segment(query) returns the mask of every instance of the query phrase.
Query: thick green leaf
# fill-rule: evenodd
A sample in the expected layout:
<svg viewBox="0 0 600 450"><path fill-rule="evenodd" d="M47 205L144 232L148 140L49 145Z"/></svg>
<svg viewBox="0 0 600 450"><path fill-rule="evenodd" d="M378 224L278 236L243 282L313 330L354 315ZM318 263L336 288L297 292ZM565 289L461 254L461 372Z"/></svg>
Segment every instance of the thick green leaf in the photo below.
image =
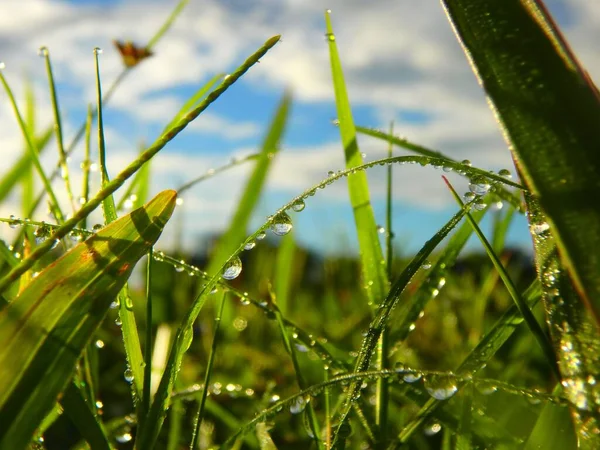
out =
<svg viewBox="0 0 600 450"><path fill-rule="evenodd" d="M599 401L600 397L600 386L596 380L600 371L600 362L598 358L600 351L600 339L599 330L588 311L580 300L558 256L555 239L548 229L535 235L534 241L536 266L543 293L543 303L565 396L571 403L571 412L578 438L580 449L600 449L600 436L595 431L600 425ZM526 196L530 219L534 221L544 221L540 208L534 197L530 195ZM550 420L555 414L549 410L543 420Z"/></svg>
<svg viewBox="0 0 600 450"><path fill-rule="evenodd" d="M522 178L529 189L536 195L547 218L551 233L556 240L559 255L577 290L599 321L600 317L600 205L595 199L600 198L600 99L598 92L573 55L539 0L443 0L449 17L493 105L508 140Z"/></svg>
<svg viewBox="0 0 600 450"><path fill-rule="evenodd" d="M11 304L0 313L0 385L4 386L0 393L0 449L23 448L32 437L36 427L53 406L57 397L69 380L79 356L92 335L103 319L114 297L127 280L136 262L158 238L174 209L176 196L175 191L164 191L145 206L114 222L75 247L39 274Z"/></svg>

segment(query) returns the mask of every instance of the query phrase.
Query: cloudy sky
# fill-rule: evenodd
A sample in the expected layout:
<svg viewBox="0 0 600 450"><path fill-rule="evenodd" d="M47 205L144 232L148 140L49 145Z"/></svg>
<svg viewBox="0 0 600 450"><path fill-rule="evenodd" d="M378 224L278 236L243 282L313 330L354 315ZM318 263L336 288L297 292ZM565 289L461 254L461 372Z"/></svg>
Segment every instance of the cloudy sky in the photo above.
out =
<svg viewBox="0 0 600 450"><path fill-rule="evenodd" d="M153 193L178 186L239 156L257 151L268 123L286 87L292 91L294 103L284 143L268 179L268 186L253 222L255 226L284 203L344 165L338 130L331 124L335 111L323 15L325 6L333 10L332 18L357 124L387 129L393 119L396 133L458 159L470 159L476 166L488 169L512 168L511 158L484 97L437 0L331 0L327 2L299 0L192 0L172 28L154 48L155 55L133 70L104 109L109 170L113 176L134 158L140 142L152 143L189 95L216 74L232 71L270 36L281 33L282 41L269 54L157 156L152 163ZM147 43L177 2L170 0L1 0L0 5L0 59L6 66L3 72L19 100L24 98L25 80L30 80L35 89L38 127L44 129L52 118L43 60L37 56L39 46L49 47L57 83L67 143L85 118L86 107L95 100L94 46L104 49L100 58L102 83L106 91L122 69L122 62L111 42L115 38ZM395 234L408 252L419 248L455 211L455 203L440 179L440 172L430 168L396 167L394 180ZM221 230L228 222L247 175L250 165L225 173L188 191L176 213L187 245L200 245L207 234ZM298 239L306 245L332 251L353 246L355 234L345 185L341 182L311 198L305 211L293 217ZM600 8L591 0L553 0L546 3L582 62L597 81L600 76L600 57L596 49L600 38ZM0 92L0 177L22 153L23 141L4 92ZM384 170L369 172L377 220L384 222ZM385 156L386 145L365 137L358 142L369 160ZM511 229L511 243L526 246L529 239L523 219ZM16 195L0 204L0 216L21 215ZM71 158L72 175L78 185L82 148ZM58 158L54 146L44 156L49 167ZM165 247L175 238L175 225L165 233Z"/></svg>

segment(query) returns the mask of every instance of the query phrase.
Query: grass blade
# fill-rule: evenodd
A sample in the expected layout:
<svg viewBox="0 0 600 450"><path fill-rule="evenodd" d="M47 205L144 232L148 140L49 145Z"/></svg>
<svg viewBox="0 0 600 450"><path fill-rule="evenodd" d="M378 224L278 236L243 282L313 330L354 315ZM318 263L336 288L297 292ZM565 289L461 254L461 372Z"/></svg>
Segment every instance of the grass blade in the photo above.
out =
<svg viewBox="0 0 600 450"><path fill-rule="evenodd" d="M428 241L424 245L395 282L385 300L381 303L364 339L354 369L354 373L366 371L369 367L375 348L383 331L387 325L387 321L392 311L396 305L404 289L429 255L437 246L461 220L468 211L465 207L458 212ZM348 416L353 403L357 397L361 383L353 381L348 388L346 401L340 415L340 420L333 439L332 448L337 449L343 445L338 436Z"/></svg>
<svg viewBox="0 0 600 450"><path fill-rule="evenodd" d="M95 406L87 401L82 392L82 388L78 387L75 381L72 381L64 392L60 402L63 407L66 414L89 445L92 450L109 450L112 448L100 419L95 412Z"/></svg>
<svg viewBox="0 0 600 450"><path fill-rule="evenodd" d="M598 120L600 116L600 99L598 92L577 62L557 28L540 1L494 0L483 2L476 0L444 0L443 4L462 44L497 114L525 184L538 199L541 207L545 213L561 259L581 297L600 323L600 260L597 256L600 245L600 209L587 199L600 198L600 155L597 144L600 139Z"/></svg>
<svg viewBox="0 0 600 450"><path fill-rule="evenodd" d="M372 305L376 305L383 301L389 288L389 283L385 269L385 264L370 199L367 179L365 172L358 172L348 178L348 186L351 205L353 209L361 259L361 265L363 280L369 301ZM340 60L330 18L329 10L325 15L332 73L341 138L345 154L346 167L350 168L361 165L363 162L356 139L356 133Z"/></svg>
<svg viewBox="0 0 600 450"><path fill-rule="evenodd" d="M578 437L579 446L588 450L600 447L600 435L592 431L600 427L600 417L598 413L598 402L600 398L600 388L597 384L596 378L600 372L600 362L597 357L600 352L600 339L598 328L577 293L559 257L556 242L552 234L546 231L536 234L534 239L535 259L539 280L542 286L545 311L555 354L558 362L559 376L565 395L571 401L571 414ZM526 199L531 221L538 222L544 220L539 204L533 196L527 195ZM549 410L547 420L557 414Z"/></svg>
<svg viewBox="0 0 600 450"><path fill-rule="evenodd" d="M467 212L467 219L473 228L475 233L480 240L504 284L507 290L523 317L528 327L536 339L542 350L546 358L548 363L557 376L560 377L556 363L556 359L553 350L545 332L535 318L532 312L523 298L518 292L515 285L505 269L501 261L474 219ZM451 185L445 176L443 181L445 181L459 205L463 207L465 206L458 194Z"/></svg>
<svg viewBox="0 0 600 450"><path fill-rule="evenodd" d="M441 152L416 144L402 137L395 136L391 133L386 133L376 129L360 126L356 126L356 132L389 142L413 153L420 155L443 159L450 162L459 163L454 159L449 157ZM524 206L522 201L519 196L511 192L504 187L497 185L495 191L500 198L508 202L518 210L524 213ZM453 169L458 173L464 171L460 168ZM465 169L471 166L465 165Z"/></svg>
<svg viewBox="0 0 600 450"><path fill-rule="evenodd" d="M3 389L0 393L0 422L4 425L0 431L0 448L23 448L32 437L36 427L54 404L58 395L66 385L81 353L108 310L110 303L127 279L137 261L157 239L174 209L176 195L174 191L164 191L145 206L113 223L78 245L39 274L13 302L0 313L0 365L4 368L0 373L0 379Z"/></svg>

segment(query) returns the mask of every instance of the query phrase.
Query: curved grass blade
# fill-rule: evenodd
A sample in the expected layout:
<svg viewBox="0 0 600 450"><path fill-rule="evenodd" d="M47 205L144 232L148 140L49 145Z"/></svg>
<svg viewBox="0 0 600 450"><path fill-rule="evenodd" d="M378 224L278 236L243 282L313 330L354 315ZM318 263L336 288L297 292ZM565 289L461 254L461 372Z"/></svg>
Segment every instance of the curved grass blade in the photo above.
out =
<svg viewBox="0 0 600 450"><path fill-rule="evenodd" d="M449 157L441 152L416 144L404 138L396 136L391 133L386 133L377 129L360 126L356 126L356 132L389 142L419 155L441 158L451 162L458 163L455 159ZM495 192L501 199L507 201L519 211L524 212L524 204L518 195L509 191L505 187L497 186ZM457 173L461 173L461 168L455 169ZM466 164L464 168L471 167Z"/></svg>
<svg viewBox="0 0 600 450"><path fill-rule="evenodd" d="M497 271L513 301L521 313L531 332L540 346L546 358L548 363L557 377L561 377L556 364L556 359L550 343L546 335L522 296L518 292L515 285L503 265L499 258L483 233L471 215L467 212L467 219L473 228L476 235L477 235L490 259ZM443 178L459 205L465 207L460 197L448 181L446 177Z"/></svg>
<svg viewBox="0 0 600 450"><path fill-rule="evenodd" d="M544 294L543 301L555 355L557 359L560 379L565 395L571 402L571 414L577 435L580 449L594 449L600 447L600 436L595 432L600 426L600 388L596 380L600 371L600 362L598 358L600 351L600 336L598 327L580 299L559 257L554 235L545 230L534 235L535 261L539 279ZM538 201L531 194L526 196L530 219L534 223L545 222ZM553 416L549 410L548 415Z"/></svg>
<svg viewBox="0 0 600 450"><path fill-rule="evenodd" d="M412 278L423 264L428 256L460 221L468 211L467 206L458 212L428 241L424 245L402 273L392 287L386 298L380 305L364 339L354 368L354 373L367 371L379 339L384 329L387 325L387 321L392 311L396 305L403 291ZM348 388L346 400L341 412L337 428L335 432L332 444L333 449L341 448L343 444L339 437L340 431L348 417L353 403L358 397L361 383L353 381Z"/></svg>
<svg viewBox="0 0 600 450"><path fill-rule="evenodd" d="M350 201L353 210L360 252L362 276L369 302L373 305L379 305L386 296L389 286L384 259L377 230L377 226L371 204L367 179L365 172L359 172L348 178L348 185ZM356 138L356 132L336 42L331 23L330 12L326 11L325 16L332 74L340 132L347 168L351 168L363 164L363 160L359 150Z"/></svg>
<svg viewBox="0 0 600 450"><path fill-rule="evenodd" d="M545 213L561 259L582 299L600 323L600 260L597 256L600 248L600 208L588 199L600 198L600 154L598 147L600 132L598 121L600 114L600 97L539 0L525 2L516 0L444 0L443 4L470 61L491 101L505 133L525 185L538 199L541 207Z"/></svg>
<svg viewBox="0 0 600 450"><path fill-rule="evenodd" d="M3 389L0 393L0 448L23 448L30 441L37 426L51 408L69 380L80 354L105 316L111 302L128 278L136 262L159 237L175 206L176 192L164 191L143 207L114 222L72 249L34 278L21 295L0 313L0 379Z"/></svg>
<svg viewBox="0 0 600 450"><path fill-rule="evenodd" d="M133 162L102 189L89 201L58 229L46 242L41 245L8 274L0 280L0 293L4 292L12 282L16 281L22 274L32 267L37 260L51 249L54 241L65 236L85 217L89 215L103 200L122 186L126 180L139 170L142 166L163 148L192 121L200 114L247 71L279 41L280 36L274 36L265 42L263 46L251 56L213 91L192 111L183 118L172 128L163 134Z"/></svg>

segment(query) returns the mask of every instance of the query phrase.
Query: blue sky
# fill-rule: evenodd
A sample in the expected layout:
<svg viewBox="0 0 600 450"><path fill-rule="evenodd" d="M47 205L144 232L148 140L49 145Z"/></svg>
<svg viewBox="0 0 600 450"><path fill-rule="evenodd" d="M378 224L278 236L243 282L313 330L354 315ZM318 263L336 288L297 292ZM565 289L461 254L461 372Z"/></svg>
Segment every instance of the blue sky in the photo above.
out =
<svg viewBox="0 0 600 450"><path fill-rule="evenodd" d="M294 0L216 1L191 1L178 21L155 48L156 54L133 71L104 109L109 167L112 176L133 159L140 141L150 143L190 94L214 75L231 71L271 35L282 34L283 40L243 78L159 154L153 162L153 193L177 186L236 157L257 151L269 120L286 87L292 91L294 102L288 129L253 224L258 227L264 217L307 188L344 166L338 131L331 123L335 110L324 31L323 8L330 7L357 125L386 128L393 119L396 133L459 159L469 158L478 167L495 170L512 167L510 155L485 100L437 0L379 0L367 2L357 0L307 1ZM35 85L40 128L52 120L43 63L36 53L41 44L50 48L68 140L84 118L85 108L95 99L93 47L102 47L101 74L105 90L123 67L111 39L130 39L143 44L153 35L174 6L176 1L36 0L0 2L0 58L6 65L4 72L19 99L23 97L25 76ZM453 213L455 206L436 169L404 166L394 169L395 233L405 252L417 250ZM185 245L201 247L204 236L222 229L229 221L250 166L237 168L187 192L175 215L183 222ZM353 250L355 238L346 187L341 181L312 198L303 212L294 215L296 237L304 244L329 251ZM590 1L568 0L546 2L582 62L597 80L600 73L600 61L595 44L600 41L600 9ZM4 92L0 93L0 175L19 157L23 144ZM379 221L384 222L384 170L369 171L375 212ZM369 160L384 157L387 146L370 138L358 141ZM527 248L530 238L523 218L511 228L510 242ZM17 196L0 205L0 215L20 214ZM167 248L175 239L175 226L167 230L160 244ZM82 151L72 157L74 184L79 187L77 170ZM57 160L56 152L48 151L44 160L49 166ZM455 177L458 187L464 191L466 183Z"/></svg>

